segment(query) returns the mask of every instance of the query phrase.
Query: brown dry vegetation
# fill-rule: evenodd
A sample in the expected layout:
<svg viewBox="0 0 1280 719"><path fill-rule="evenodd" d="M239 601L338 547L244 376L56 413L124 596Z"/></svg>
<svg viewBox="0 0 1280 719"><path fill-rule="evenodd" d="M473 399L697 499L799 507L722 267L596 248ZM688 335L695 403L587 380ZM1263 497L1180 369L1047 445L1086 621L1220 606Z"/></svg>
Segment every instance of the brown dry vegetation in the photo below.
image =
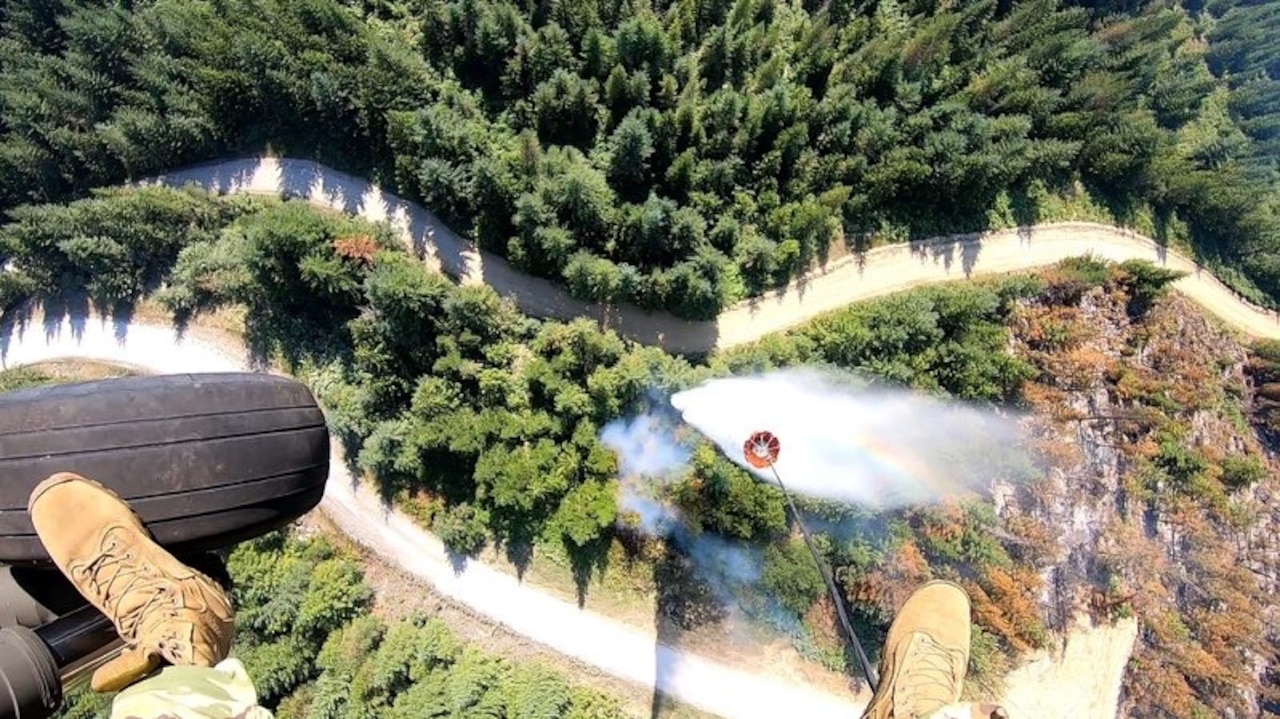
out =
<svg viewBox="0 0 1280 719"><path fill-rule="evenodd" d="M1066 616L1084 606L1099 620L1136 614L1141 633L1124 682L1123 713L1144 716L1258 716L1264 712L1259 667L1274 664L1276 648L1264 622L1275 586L1275 555L1257 552L1256 535L1271 531L1262 500L1276 488L1277 471L1248 417L1255 416L1260 427L1274 429L1274 402L1264 396L1256 402L1247 369L1268 381L1273 364L1249 356L1248 350L1200 315L1181 298L1168 297L1135 314L1125 285L1114 281L1086 290L1059 276L1043 296L1018 308L1012 324L1015 350L1038 370L1023 397L1034 413L1028 424L1048 478L1019 490L1003 509L1004 528L1041 554L1056 555L1054 598L1045 605L1047 617ZM1015 571L986 578L1008 589L999 602L1013 611L1035 604L1029 592L1038 585L1036 572ZM1008 639L1016 634L992 617L984 621Z"/></svg>
<svg viewBox="0 0 1280 719"><path fill-rule="evenodd" d="M380 244L373 236L366 234L353 235L341 237L334 240L334 249L339 256L366 264L372 261L377 252L382 249Z"/></svg>

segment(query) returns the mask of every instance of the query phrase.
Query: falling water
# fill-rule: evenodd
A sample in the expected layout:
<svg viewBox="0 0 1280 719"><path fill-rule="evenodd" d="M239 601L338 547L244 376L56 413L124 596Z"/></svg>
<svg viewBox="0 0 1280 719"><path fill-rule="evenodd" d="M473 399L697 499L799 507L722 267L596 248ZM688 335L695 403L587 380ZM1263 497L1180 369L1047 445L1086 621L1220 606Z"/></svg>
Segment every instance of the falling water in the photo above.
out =
<svg viewBox="0 0 1280 719"><path fill-rule="evenodd" d="M774 481L771 470L753 468L743 459L743 443L754 431L770 431L781 441L781 452L774 467L792 492L884 509L934 502L966 491L979 489L1019 461L1017 423L1011 418L961 403L945 401L907 390L859 387L850 378L808 369L780 371L745 377L715 379L673 396L671 402L686 423L717 444L727 457L765 480ZM663 447L671 440L657 437L651 441Z"/></svg>
<svg viewBox="0 0 1280 719"><path fill-rule="evenodd" d="M609 423L600 439L618 454L621 477L619 507L633 515L647 534L664 537L682 550L706 585L728 609L747 612L786 632L804 632L797 618L759 585L764 560L759 549L691 529L663 491L688 473L690 452L688 427L715 443L726 456L764 481L776 481L772 471L749 466L742 453L745 440L759 430L771 431L782 443L776 467L790 492L851 503L876 511L930 503L981 488L995 478L1011 478L1011 472L1027 467L1019 450L1016 421L989 411L900 389L871 388L853 376L800 368L710 381L671 397L671 411L657 411Z"/></svg>

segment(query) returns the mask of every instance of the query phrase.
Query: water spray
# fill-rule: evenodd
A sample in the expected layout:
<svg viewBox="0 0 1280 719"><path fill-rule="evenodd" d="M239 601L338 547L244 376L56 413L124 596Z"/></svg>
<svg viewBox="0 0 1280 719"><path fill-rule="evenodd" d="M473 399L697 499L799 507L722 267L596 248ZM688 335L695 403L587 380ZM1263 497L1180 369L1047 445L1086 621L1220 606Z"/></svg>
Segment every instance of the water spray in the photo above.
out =
<svg viewBox="0 0 1280 719"><path fill-rule="evenodd" d="M837 610L840 623L853 648L864 675L872 692L877 691L879 679L852 627L842 595L836 585L831 569L820 555L791 497L776 468L776 461L780 452L780 440L769 431L758 431L749 436L742 447L745 460L756 468L769 469L782 492L793 518L810 553L818 567Z"/></svg>

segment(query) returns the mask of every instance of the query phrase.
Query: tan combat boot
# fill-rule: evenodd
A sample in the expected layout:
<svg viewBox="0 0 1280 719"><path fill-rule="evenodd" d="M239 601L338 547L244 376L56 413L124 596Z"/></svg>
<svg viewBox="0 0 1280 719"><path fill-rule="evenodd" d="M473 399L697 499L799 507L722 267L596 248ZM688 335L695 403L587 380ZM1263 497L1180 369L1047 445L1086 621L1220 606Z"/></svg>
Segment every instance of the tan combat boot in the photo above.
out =
<svg viewBox="0 0 1280 719"><path fill-rule="evenodd" d="M28 510L35 528L50 557L87 600L113 622L126 647L121 656L98 669L92 677L92 689L102 692L116 691L146 676L166 661L175 665L213 666L227 657L234 634L233 614L228 596L212 579L184 565L156 543L128 505L115 494L95 482L70 473L58 473L38 485L29 497Z"/></svg>
<svg viewBox="0 0 1280 719"><path fill-rule="evenodd" d="M1001 719L1006 716L1004 710L994 705L959 705L970 652L970 605L968 596L962 588L950 582L933 581L918 589L900 609L889 629L882 653L878 688L863 715L864 719L948 719L964 717Z"/></svg>

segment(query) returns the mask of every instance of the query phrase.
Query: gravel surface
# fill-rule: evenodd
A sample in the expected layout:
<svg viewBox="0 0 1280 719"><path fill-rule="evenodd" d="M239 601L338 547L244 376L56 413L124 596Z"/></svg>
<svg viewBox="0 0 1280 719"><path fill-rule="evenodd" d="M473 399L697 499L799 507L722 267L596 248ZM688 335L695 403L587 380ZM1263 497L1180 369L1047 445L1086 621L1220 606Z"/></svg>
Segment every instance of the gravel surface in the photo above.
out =
<svg viewBox="0 0 1280 719"><path fill-rule="evenodd" d="M861 255L846 255L782 290L728 308L713 322L684 321L664 312L650 312L626 305L602 307L571 298L563 288L547 280L523 274L500 257L478 249L452 231L422 206L385 192L365 180L303 159L254 158L226 161L183 169L143 182L176 186L194 184L210 191L306 198L316 205L392 224L406 244L426 261L464 283L486 283L531 315L556 318L594 317L631 339L679 353L698 353L747 343L856 301L923 284L1039 267L1088 253L1111 260L1143 259L1192 274L1177 283L1177 288L1225 320L1253 336L1280 337L1280 314L1249 304L1190 259L1133 232L1101 224L1072 222L979 234L960 235L880 248Z"/></svg>
<svg viewBox="0 0 1280 719"><path fill-rule="evenodd" d="M715 322L691 322L626 306L606 308L576 300L550 281L521 274L501 258L476 249L420 206L385 193L364 180L305 160L257 158L192 167L149 180L143 184L198 185L215 192L304 197L315 205L393 224L406 244L427 262L465 283L487 283L531 315L557 318L592 317L603 321L624 336L674 352L701 352L748 343L852 302L924 284L1039 267L1086 253L1111 260L1144 259L1191 273L1176 288L1247 335L1280 338L1280 316L1246 302L1194 262L1130 231L1088 223L1064 223L976 235L964 235L878 249L860 256L845 256L782 291L726 309ZM724 717L855 717L862 706L850 699L763 674L750 673L657 643L655 636L567 603L475 561L458 568L435 538L351 480L337 446L323 509L346 534L404 569L430 582L442 594L464 604L514 632L622 678L659 689L701 709ZM56 359L80 358L120 363L158 373L237 371L248 369L244 351L232 342L191 333L182 338L165 325L140 321L126 326L95 318L31 325L0 341L0 364L6 367ZM1118 671L1101 668L1097 693L1066 677L1075 692L1114 697L1125 662L1117 658ZM1027 689L1052 682L1054 661L1027 668ZM1010 697L1016 706L1030 701L1011 676ZM1127 630L1117 645L1131 644Z"/></svg>
<svg viewBox="0 0 1280 719"><path fill-rule="evenodd" d="M465 605L514 632L611 674L664 692L702 710L724 717L774 719L789 712L806 717L855 718L862 707L852 700L764 674L752 673L658 643L656 636L566 602L481 563L467 562L459 569L437 539L415 525L409 518L387 506L368 488L356 486L341 457L341 450L335 441L330 476L321 509L353 539L407 571L431 583L440 594ZM0 343L5 367L72 357L125 364L155 373L184 373L246 371L245 352L236 353L225 340L216 344L192 335L181 338L171 329L159 324L134 323L125 327L95 317L79 323L64 319L51 325L38 321Z"/></svg>

